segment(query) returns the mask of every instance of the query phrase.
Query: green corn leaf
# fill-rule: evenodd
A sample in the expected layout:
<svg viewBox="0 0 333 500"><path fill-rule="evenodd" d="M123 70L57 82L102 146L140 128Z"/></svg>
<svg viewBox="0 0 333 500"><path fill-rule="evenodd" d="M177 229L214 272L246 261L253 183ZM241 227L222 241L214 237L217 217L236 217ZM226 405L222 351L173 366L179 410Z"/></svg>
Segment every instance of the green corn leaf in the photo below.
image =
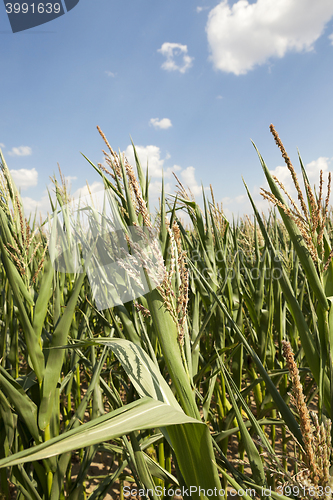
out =
<svg viewBox="0 0 333 500"><path fill-rule="evenodd" d="M15 427L14 416L11 410L10 404L2 391L0 389L0 419L2 430L4 431L0 437L0 456L3 457L8 455L14 439L15 431ZM1 377L0 379L0 387L1 385Z"/></svg>
<svg viewBox="0 0 333 500"><path fill-rule="evenodd" d="M40 338L42 331L45 319L47 312L48 304L52 294L52 283L54 272L52 265L49 259L44 266L44 270L42 278L40 282L39 292L38 296L34 310L33 321L32 326L38 339Z"/></svg>
<svg viewBox="0 0 333 500"><path fill-rule="evenodd" d="M8 400L13 406L24 422L33 438L37 443L41 440L37 423L37 407L25 392L19 383L15 381L7 371L0 365L0 388L6 396Z"/></svg>
<svg viewBox="0 0 333 500"><path fill-rule="evenodd" d="M265 475L260 455L245 425L242 416L235 399L233 394L233 390L239 389L236 386L232 389L229 382L229 377L223 365L219 356L218 355L218 360L221 371L226 383L228 390L231 403L235 412L238 424L244 443L248 458L250 463L254 481L260 485L265 485L266 483Z"/></svg>
<svg viewBox="0 0 333 500"><path fill-rule="evenodd" d="M112 190L117 196L123 200L124 200L124 197L120 189L120 185L118 185L118 189L107 179L102 171L97 167L82 153L81 152L82 155L94 169L98 174L102 177L104 185L106 189L112 189Z"/></svg>
<svg viewBox="0 0 333 500"><path fill-rule="evenodd" d="M157 462L150 457L150 456L145 453L144 454L144 458L147 463L147 465L152 476L159 478L166 482L179 487L179 483L176 477L174 476L165 469Z"/></svg>
<svg viewBox="0 0 333 500"><path fill-rule="evenodd" d="M231 323L236 334L256 364L258 370L265 382L268 390L272 396L275 402L277 407L289 428L301 444L303 441L299 426L289 408L277 390L269 375L265 369L260 359L248 342L240 330L230 314L227 308L213 290L205 279L189 260L190 266L200 279L208 292L212 294L218 305Z"/></svg>
<svg viewBox="0 0 333 500"><path fill-rule="evenodd" d="M279 283L283 292L298 329L298 330L307 361L317 383L319 385L321 376L320 371L321 369L319 355L314 343L314 341L301 309L279 257L271 241L258 211L251 196L246 184L244 183L251 203L267 246L271 254L272 263L274 263L275 269L279 271ZM323 384L325 403L327 407L328 411L330 411L330 384L326 374L324 377Z"/></svg>
<svg viewBox="0 0 333 500"><path fill-rule="evenodd" d="M213 455L205 453L204 443L211 439L206 425L186 415L182 412L167 404L148 398L143 398L96 419L39 445L17 453L0 461L0 467L8 467L18 464L40 460L113 439L132 432L146 429L167 428L181 462L188 464L181 469L186 484L208 489L220 486L217 471L212 481L209 470L213 468ZM197 500L206 498L193 493L192 499ZM219 494L214 497L223 500Z"/></svg>
<svg viewBox="0 0 333 500"><path fill-rule="evenodd" d="M142 167L134 144L132 139L131 137L131 142L133 149L136 166L140 185L142 193L143 199L146 201L148 194L148 192L146 192L146 181Z"/></svg>
<svg viewBox="0 0 333 500"><path fill-rule="evenodd" d="M53 409L53 403L55 391L58 383L63 362L64 351L55 349L52 349L49 354L46 367L42 388L42 398L39 410L38 422L40 429L44 430L49 423ZM81 273L78 278L68 304L61 318L56 327L52 337L51 347L58 347L66 344L68 334L72 321L74 312L83 281L85 277L85 273Z"/></svg>
<svg viewBox="0 0 333 500"><path fill-rule="evenodd" d="M236 494L234 493L231 495L236 497L236 496L237 492L241 492L242 489L241 499L242 497L246 500L252 500L252 494L248 495L245 488L241 488L243 487L225 471L220 467L218 466L219 469L222 474L227 480L231 485L236 493ZM252 482L249 486L249 488L247 489L251 490L252 486ZM260 489L261 491L261 486Z"/></svg>
<svg viewBox="0 0 333 500"><path fill-rule="evenodd" d="M179 425L165 428L177 456L177 461L182 474L187 484L210 488L220 486L218 475L212 462L214 455L211 437L207 426L197 419L198 426ZM152 397L171 406L177 411L182 412L169 386L164 379L158 368L141 347L123 339L106 339L100 338L92 343L109 346L119 360L134 386L141 397ZM85 343L73 345L88 345L93 342Z"/></svg>
<svg viewBox="0 0 333 500"><path fill-rule="evenodd" d="M285 213L279 206L278 208L279 211L292 242L309 281L310 286L324 310L328 310L329 306L327 300L323 287L308 249L300 232L294 221L289 217ZM256 150L268 183L273 194L282 204L287 205L264 161L255 145L253 144Z"/></svg>
<svg viewBox="0 0 333 500"><path fill-rule="evenodd" d="M119 155L120 166L122 171L123 181L125 193L126 201L126 206L129 217L129 225L132 226L136 223L137 223L137 217L133 203L133 202L128 182L127 176L121 155Z"/></svg>
<svg viewBox="0 0 333 500"><path fill-rule="evenodd" d="M73 345L65 346L69 348L91 345L103 345L109 347L117 357L132 382L140 397L150 397L172 406L180 412L181 408L175 398L169 386L156 365L141 347L127 340L123 339L99 338L95 340L82 343L78 342Z"/></svg>
<svg viewBox="0 0 333 500"><path fill-rule="evenodd" d="M22 279L18 271L13 263L12 263L11 267L11 271L16 282L23 297L28 303L29 305L33 306L34 304L33 300ZM5 245L13 244L13 239L10 231L8 225L8 221L5 214L0 207L0 216L1 238Z"/></svg>
<svg viewBox="0 0 333 500"><path fill-rule="evenodd" d="M44 371L44 358L39 340L32 326L20 293L20 288L24 286L21 277L14 271L15 267L10 260L4 247L2 239L0 237L0 248L3 262L6 272L9 281L16 301L16 304L19 310L26 343L28 348L29 355L35 372L39 382L42 382Z"/></svg>
<svg viewBox="0 0 333 500"><path fill-rule="evenodd" d="M32 461L41 460L64 453L110 440L136 430L149 429L184 423L205 426L180 411L167 404L146 397L118 409L106 415L104 415L82 425L78 428L71 430L51 439L48 441L0 460L0 467L7 467Z"/></svg>
<svg viewBox="0 0 333 500"><path fill-rule="evenodd" d="M191 387L189 377L186 372L182 361L178 339L178 333L177 328L170 314L166 309L162 297L156 289L146 295L153 322L153 327L157 334L170 375L175 386L183 408L187 414L195 418L200 419L200 415L195 401L194 394Z"/></svg>
<svg viewBox="0 0 333 500"><path fill-rule="evenodd" d="M191 485L197 487L197 492L191 494L193 499L206 498L205 496L200 497L198 493L200 487L205 490L216 488L217 494L209 498L224 498L220 493L221 485L217 470L214 464L214 455L211 438L208 427L204 424L198 425L188 425L168 426L166 429L170 437L175 453L180 470L188 487Z"/></svg>

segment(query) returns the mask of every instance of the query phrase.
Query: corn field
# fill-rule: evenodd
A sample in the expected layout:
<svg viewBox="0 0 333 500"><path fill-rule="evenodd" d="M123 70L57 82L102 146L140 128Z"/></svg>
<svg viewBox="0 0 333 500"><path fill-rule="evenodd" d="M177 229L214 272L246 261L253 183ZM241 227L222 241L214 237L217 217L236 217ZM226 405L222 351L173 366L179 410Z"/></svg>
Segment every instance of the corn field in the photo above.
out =
<svg viewBox="0 0 333 500"><path fill-rule="evenodd" d="M53 178L54 197L50 194L50 215L40 223L37 216L25 216L20 194L1 153L0 198L0 327L0 498L23 500L102 500L114 486L114 498L173 499L177 493L192 500L233 497L274 499L333 498L333 473L331 469L333 394L333 219L329 201L332 180L320 174L317 191L311 186L300 157L301 183L274 127L270 129L292 177L298 198L295 202L279 180L271 174L258 150L258 157L270 190L261 190L270 210L267 215L258 211L246 185L254 216L242 218L231 224L224 215L223 207L203 190L201 208L178 178L177 192L168 196L162 188L158 211L149 207L149 170L145 173L134 148L136 166L114 151L99 128L106 148L104 165L88 161L105 188L102 209L95 208L91 192L91 204L79 206L74 219L69 209L72 199L63 175ZM92 463L101 455L108 464L90 487ZM107 203L112 216L104 210Z"/></svg>

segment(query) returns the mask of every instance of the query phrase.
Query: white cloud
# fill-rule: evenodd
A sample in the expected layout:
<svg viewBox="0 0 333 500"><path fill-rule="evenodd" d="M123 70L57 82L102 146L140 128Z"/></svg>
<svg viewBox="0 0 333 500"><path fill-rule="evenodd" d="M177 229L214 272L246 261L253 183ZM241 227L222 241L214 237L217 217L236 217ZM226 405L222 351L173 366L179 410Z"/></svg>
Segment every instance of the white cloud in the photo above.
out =
<svg viewBox="0 0 333 500"><path fill-rule="evenodd" d="M330 165L331 159L324 157L319 157L318 159L310 162L305 165L305 170L307 174L311 188L315 187L313 186L319 187L320 171L323 170L323 179L326 183L328 173L330 169ZM286 189L294 199L297 199L297 195L292 179L289 169L285 166L279 166L272 170L271 169L271 174L276 176L279 181L283 184ZM296 173L302 190L304 191L301 171L296 171Z"/></svg>
<svg viewBox="0 0 333 500"><path fill-rule="evenodd" d="M37 200L30 197L22 197L25 214L33 213L34 214L37 208L37 214L41 214L42 218L46 218L48 212L51 214L51 207L47 191L44 191L41 199ZM94 181L89 187L91 194L92 192L93 202L97 207L101 199L99 193L104 191L104 186L102 182ZM70 197L75 200L84 199L89 203L91 199L89 191L86 185L82 187L77 189ZM53 184L49 184L48 188L52 199L54 204L56 201ZM77 177L66 176L65 179L68 180L73 180Z"/></svg>
<svg viewBox="0 0 333 500"><path fill-rule="evenodd" d="M13 147L11 151L10 151L7 153L11 156L28 156L32 154L32 148L28 146L22 146L18 147Z"/></svg>
<svg viewBox="0 0 333 500"><path fill-rule="evenodd" d="M161 195L162 186L162 182L157 180L155 181L150 182L149 187L149 193L150 197L155 198L155 199L160 197ZM166 182L168 183L164 183L164 187L165 193L172 192L173 188L171 184L172 183Z"/></svg>
<svg viewBox="0 0 333 500"><path fill-rule="evenodd" d="M198 184L197 180L195 178L195 168L192 166L190 166L180 172L180 176L183 184L184 184L184 187L188 187L193 194L195 196L200 195L202 192L202 186Z"/></svg>
<svg viewBox="0 0 333 500"><path fill-rule="evenodd" d="M156 129L167 129L173 126L170 119L168 118L164 118L160 120L157 118L152 118L149 123Z"/></svg>
<svg viewBox="0 0 333 500"><path fill-rule="evenodd" d="M77 199L77 200L84 197L89 197L90 195L89 190L90 190L91 194L94 195L95 193L99 193L100 191L104 192L104 184L100 182L96 181L91 184L91 186L89 183L89 189L88 188L87 185L77 189L72 195L72 198Z"/></svg>
<svg viewBox="0 0 333 500"><path fill-rule="evenodd" d="M188 55L188 50L187 45L183 45L178 43L174 43L164 42L158 52L159 52L166 57L166 61L162 64L161 68L170 71L179 71L180 73L184 73L192 66L193 58Z"/></svg>
<svg viewBox="0 0 333 500"><path fill-rule="evenodd" d="M24 211L26 216L29 216L29 214L35 214L37 209L37 214L41 214L42 218L45 218L47 215L47 213L51 213L51 208L48 193L44 194L40 200L36 200L30 197L21 197L23 204ZM38 217L36 222L39 222ZM54 197L50 196L52 197L54 201Z"/></svg>
<svg viewBox="0 0 333 500"><path fill-rule="evenodd" d="M36 186L38 182L38 173L35 168L31 169L28 169L10 170L13 180L17 187L22 189L23 190L27 189L30 187Z"/></svg>
<svg viewBox="0 0 333 500"><path fill-rule="evenodd" d="M110 77L114 78L116 75L116 73L109 71L105 71L106 75L109 77Z"/></svg>
<svg viewBox="0 0 333 500"><path fill-rule="evenodd" d="M243 195L239 195L235 197L235 200L237 204L241 204L248 200L248 196L244 194Z"/></svg>
<svg viewBox="0 0 333 500"><path fill-rule="evenodd" d="M231 222L233 218L238 216L242 217L246 214L251 216L253 213L253 209L250 201L248 195L243 193L232 197L225 197L221 199L222 203L223 211L227 219ZM263 212L267 213L271 206L268 201L264 200L260 194L260 189L258 186L254 186L250 191L252 197L257 208L260 213Z"/></svg>
<svg viewBox="0 0 333 500"><path fill-rule="evenodd" d="M196 12L199 13L203 11L208 9L210 7L204 6L197 6L196 8Z"/></svg>
<svg viewBox="0 0 333 500"><path fill-rule="evenodd" d="M154 177L162 177L162 171L165 160L161 158L161 152L159 147L154 145L149 145L147 146L135 146L142 167L145 171L146 169L148 161L149 176ZM128 160L131 166L135 166L135 160L133 150L133 148L130 144L125 151L125 156Z"/></svg>
<svg viewBox="0 0 333 500"><path fill-rule="evenodd" d="M327 178L330 167L330 162L333 160L326 157L319 157L318 159L310 162L305 165L305 170L307 174L309 181L311 187L316 189L317 194L318 193L320 174L320 170L323 170L324 192L324 196L326 196L325 185L327 186ZM298 195L296 190L288 167L286 165L282 166L278 166L269 172L273 175L282 183L286 190L299 207ZM305 193L305 189L303 181L303 177L300 169L295 169L300 187L303 193ZM264 176L261 185L266 190L270 191L265 177ZM288 202L286 194L282 193L284 199ZM264 200L268 207L273 205Z"/></svg>
<svg viewBox="0 0 333 500"><path fill-rule="evenodd" d="M0 147L3 148L5 148L5 145L2 143L0 143Z"/></svg>
<svg viewBox="0 0 333 500"><path fill-rule="evenodd" d="M290 172L287 166L285 165L283 166L278 166L273 170L269 172L276 177L284 186L289 193L293 190L294 186ZM268 185L265 179L266 184L265 185L265 189L268 189Z"/></svg>
<svg viewBox="0 0 333 500"><path fill-rule="evenodd" d="M321 169L323 172L323 180L327 179L327 175L329 171L329 167L330 159L326 157L319 157L318 159L311 162L307 164L305 168L309 179L309 181L312 186L314 185L318 188L319 184L320 174Z"/></svg>
<svg viewBox="0 0 333 500"><path fill-rule="evenodd" d="M77 176L65 176L65 180L69 183L71 183L71 181L77 180Z"/></svg>
<svg viewBox="0 0 333 500"><path fill-rule="evenodd" d="M182 169L181 167L175 164L174 166L173 164L172 171L174 172L181 171Z"/></svg>
<svg viewBox="0 0 333 500"><path fill-rule="evenodd" d="M161 158L161 151L159 147L154 145L143 146L135 146L142 167L145 173L147 164L148 161L148 174L151 179L155 177L162 178L162 171L165 178L172 178L172 172L182 171L181 167L177 165L170 167L165 168L164 164L166 160L170 159L170 155L167 153L165 159ZM129 145L124 152L125 156L128 160L129 164L135 167L135 160L132 145Z"/></svg>
<svg viewBox="0 0 333 500"><path fill-rule="evenodd" d="M333 15L333 2L329 0L259 0L251 4L246 0L239 0L230 7L228 0L224 0L210 11L206 30L211 52L211 58L215 67L220 70L238 75L245 74L257 65L263 64L273 57L281 58L288 52L292 50L298 52L312 50L315 42L322 34L326 24Z"/></svg>
<svg viewBox="0 0 333 500"><path fill-rule="evenodd" d="M171 157L168 153L165 158L161 158L161 152L159 147L151 145L147 146L136 146L136 150L142 167L145 172L148 160L149 178L151 178L150 185L151 205L156 205L157 199L160 195L161 191L161 185L162 173L163 171L165 182L165 192L168 193L174 194L175 191L176 181L173 177L172 173L175 172L185 187L190 189L194 196L200 196L202 193L202 188L195 178L195 169L192 165L184 169L175 163L172 167L165 167L165 162ZM124 153L130 164L130 165L135 166L133 148L130 144L126 149Z"/></svg>

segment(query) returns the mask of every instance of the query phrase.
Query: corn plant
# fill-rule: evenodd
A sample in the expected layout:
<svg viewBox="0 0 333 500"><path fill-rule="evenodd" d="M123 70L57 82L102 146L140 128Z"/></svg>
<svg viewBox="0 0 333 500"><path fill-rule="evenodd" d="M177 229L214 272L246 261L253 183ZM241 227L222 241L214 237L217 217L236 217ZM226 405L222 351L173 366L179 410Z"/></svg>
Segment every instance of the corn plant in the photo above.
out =
<svg viewBox="0 0 333 500"><path fill-rule="evenodd" d="M211 189L211 201L203 193L203 210L179 180L176 195L167 196L162 183L160 206L155 219L149 209L149 170L145 175L134 147L136 172L123 156L114 152L101 130L107 149L104 165L95 165L86 158L104 183L102 208L94 207L93 194L87 207L79 203L75 218L70 210L72 200L63 175L53 181L55 200L50 193L50 216L41 224L25 218L21 200L4 159L1 155L0 239L2 292L0 305L1 317L0 421L2 445L0 449L0 488L5 499L15 490L18 499L102 499L114 484L130 480L150 498L158 498L156 487L185 488L184 498L227 498L227 488L243 489L245 498L251 498L246 489L256 490L266 498L302 498L301 492L277 496L278 487L317 488L330 485L331 355L331 287L332 273L328 192L324 201L322 176L318 196L314 194L301 164L307 194L302 198L296 174L273 127L272 131L293 177L300 201L300 208L290 199L291 209L281 196L282 185L272 177L259 153L259 157L271 190L263 193L279 209L281 218L272 210L268 217L259 214L251 198L256 221L246 218L229 224ZM112 457L113 469L105 473L93 491L88 490L89 468L100 450ZM187 211L192 226L186 229L178 216L179 209ZM318 415L306 414L309 403L318 400ZM237 457L230 456L229 445L233 437L237 443ZM73 457L79 461L79 472L73 476ZM87 228L79 224L81 215L87 222ZM290 396L290 387L296 388L294 399ZM115 266L124 252L127 258ZM108 202L112 216L104 210ZM291 456L292 442L297 453Z"/></svg>

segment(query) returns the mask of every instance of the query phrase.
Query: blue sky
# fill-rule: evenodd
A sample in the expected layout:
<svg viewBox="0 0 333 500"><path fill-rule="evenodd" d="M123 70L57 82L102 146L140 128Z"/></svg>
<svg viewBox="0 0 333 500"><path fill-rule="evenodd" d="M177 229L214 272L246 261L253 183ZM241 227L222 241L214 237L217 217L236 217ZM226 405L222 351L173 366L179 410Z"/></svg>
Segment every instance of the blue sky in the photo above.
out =
<svg viewBox="0 0 333 500"><path fill-rule="evenodd" d="M88 182L97 189L99 177L79 153L83 153L96 163L102 161L104 144L96 129L99 124L115 150L125 151L131 161L130 136L136 144L143 163L149 162L153 199L157 197L160 189L160 175L163 167L168 191L173 192L173 170L200 200L200 182L205 186L213 185L216 200L223 202L227 215L247 212L249 208L242 182L242 175L262 209L267 203L260 200L259 187L264 185L263 176L251 139L256 143L268 166L289 186L285 167L269 131L270 122L274 124L293 162L297 167L297 146L307 167L311 181L317 183L320 167L326 172L333 166L333 98L333 0L260 0L254 1L162 0L81 0L76 7L58 19L33 29L12 35L4 4L0 5L1 70L0 74L1 100L0 142L7 164L19 186L27 211L36 206L44 212L48 207L45 189L59 162L62 172L71 178L72 192L76 192Z"/></svg>

